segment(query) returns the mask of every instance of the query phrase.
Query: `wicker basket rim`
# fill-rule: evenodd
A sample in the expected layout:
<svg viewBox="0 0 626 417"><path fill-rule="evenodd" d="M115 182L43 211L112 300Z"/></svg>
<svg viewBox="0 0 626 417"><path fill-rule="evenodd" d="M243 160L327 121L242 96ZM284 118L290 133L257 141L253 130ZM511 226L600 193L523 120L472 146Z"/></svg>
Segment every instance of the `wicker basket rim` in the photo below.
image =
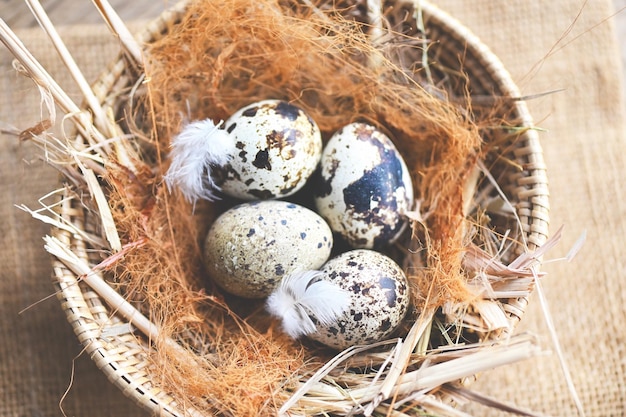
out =
<svg viewBox="0 0 626 417"><path fill-rule="evenodd" d="M176 399L151 382L146 369L147 365L136 345L136 339L132 332L132 324L124 319L111 320L112 312L103 300L94 292L76 285L80 278L57 259L53 259L54 281L59 290L58 295L65 313L77 337L100 370L127 396L143 408L153 413L177 416L201 414L178 403ZM516 156L528 164L533 184L520 191L531 204L519 215L524 217L529 248L536 248L545 243L548 235L549 211L546 169L537 133L531 129L526 134L525 144L516 151ZM466 47L468 51L480 60L477 64L484 78L496 83L505 96L519 97L519 90L499 58L466 27L448 14L427 1L422 1L421 6L429 25L436 25L451 37ZM165 33L171 24L179 21L186 9L187 1L181 1L146 26L135 38L141 43L149 43ZM111 91L125 75L127 60L121 54L106 70L93 85L93 91L103 104L111 99ZM103 319L111 327L128 327L128 335L118 335L118 340L126 341L127 345L120 343L112 345L104 335L108 330L103 326ZM514 106L523 125L532 126L532 118L524 101L517 101ZM509 308L513 316L519 318L524 312L527 299L512 300ZM52 235L75 246L75 237L60 229L54 229ZM64 217L74 219L79 223L83 221L72 206L62 206Z"/></svg>

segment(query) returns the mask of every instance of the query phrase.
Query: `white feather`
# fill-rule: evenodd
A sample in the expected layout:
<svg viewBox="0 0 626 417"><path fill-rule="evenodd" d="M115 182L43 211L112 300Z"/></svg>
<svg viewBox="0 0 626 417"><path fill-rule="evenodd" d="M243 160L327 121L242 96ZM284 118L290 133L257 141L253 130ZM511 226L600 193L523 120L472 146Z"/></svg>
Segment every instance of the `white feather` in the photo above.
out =
<svg viewBox="0 0 626 417"><path fill-rule="evenodd" d="M267 308L270 313L282 320L282 326L285 332L294 339L315 332L316 328L314 320L325 326L333 324L348 308L350 304L350 294L336 285L322 279L323 273L319 271L306 271L291 274L282 279L280 284L269 297L267 301Z"/></svg>
<svg viewBox="0 0 626 417"><path fill-rule="evenodd" d="M175 188L179 189L183 195L189 202L194 203L199 199L213 201L218 198L214 193L218 188L211 176L211 166L224 166L233 157L235 150L235 144L233 138L224 130L219 128L221 121L217 126L209 119L188 123L179 134L173 139L171 147L171 164L164 178L170 192Z"/></svg>

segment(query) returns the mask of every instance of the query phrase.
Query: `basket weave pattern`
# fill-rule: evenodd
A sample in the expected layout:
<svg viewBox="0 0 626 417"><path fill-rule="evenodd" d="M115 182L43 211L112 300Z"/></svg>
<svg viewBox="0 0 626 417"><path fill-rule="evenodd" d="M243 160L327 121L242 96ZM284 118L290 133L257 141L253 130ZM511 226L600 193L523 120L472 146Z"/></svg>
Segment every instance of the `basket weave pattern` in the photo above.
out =
<svg viewBox="0 0 626 417"><path fill-rule="evenodd" d="M150 379L148 368L153 365L149 359L150 344L135 334L132 323L116 314L116 308L105 303L89 286L82 282L81 275L58 260L53 260L54 274L53 280L63 309L76 335L90 356L105 375L129 397L151 412L177 416L195 413ZM510 146L506 155L516 163L516 167L495 165L493 174L502 186L502 190L514 204L517 216L522 226L526 245L517 248L518 252L525 249L532 250L544 244L548 235L549 209L546 170L537 133L530 128L522 132ZM427 3L422 2L422 9L429 38L437 40L436 59L444 67L458 68L461 55L463 59L463 71L468 75L472 96L520 97L520 93L501 63L478 39L448 15ZM93 248L93 241L101 240L104 249L106 245L99 217L84 207L68 187L65 201L60 207L60 212L65 221L85 232L83 237L61 229L53 229L53 235L73 250L85 265L96 270L100 259L95 253L102 248ZM121 56L108 69L92 88L105 108L110 107L116 114L118 93L131 87L137 82L136 76L129 70L126 59ZM177 23L185 11L185 4L180 4L149 25L138 37L139 43L149 43L167 34L168 28ZM511 125L533 127L532 119L522 101L511 101L506 113ZM526 298L509 299L503 306L510 319L512 329L523 315L527 302Z"/></svg>

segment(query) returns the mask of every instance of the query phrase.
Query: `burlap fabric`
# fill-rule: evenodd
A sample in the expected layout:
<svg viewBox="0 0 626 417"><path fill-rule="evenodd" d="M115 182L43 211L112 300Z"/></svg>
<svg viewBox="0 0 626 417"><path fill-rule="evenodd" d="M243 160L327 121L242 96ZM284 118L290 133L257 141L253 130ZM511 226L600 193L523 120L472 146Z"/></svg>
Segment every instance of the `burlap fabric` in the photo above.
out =
<svg viewBox="0 0 626 417"><path fill-rule="evenodd" d="M626 164L626 130L620 63L612 20L604 20L613 13L609 0L590 0L581 11L581 1L544 2L540 0L496 1L439 0L437 4L468 25L502 60L526 95L559 89L563 91L529 101L529 106L539 126L547 131L541 134L551 187L552 231L564 224L564 238L547 258L561 258L585 230L588 241L573 262L547 263L543 287L573 381L588 416L622 416L626 411L626 308L626 263L622 254L626 235L623 169ZM52 292L50 260L41 245L48 228L15 206L23 204L36 210L39 198L60 186L56 172L41 161L42 151L3 133L0 142L0 265L0 416L59 416L62 408L69 416L141 416L146 414L114 388L82 352ZM552 416L574 416L577 412L555 354L481 375L473 387L486 394ZM2 127L28 128L40 119L39 97L31 82L13 72L8 52L0 49L0 120ZM88 78L94 80L119 49L103 25L63 27L61 33ZM68 91L76 92L39 29L20 30L19 34L26 44ZM536 332L546 350L554 350L538 299L535 295L518 331ZM478 416L503 414L470 405L464 409Z"/></svg>

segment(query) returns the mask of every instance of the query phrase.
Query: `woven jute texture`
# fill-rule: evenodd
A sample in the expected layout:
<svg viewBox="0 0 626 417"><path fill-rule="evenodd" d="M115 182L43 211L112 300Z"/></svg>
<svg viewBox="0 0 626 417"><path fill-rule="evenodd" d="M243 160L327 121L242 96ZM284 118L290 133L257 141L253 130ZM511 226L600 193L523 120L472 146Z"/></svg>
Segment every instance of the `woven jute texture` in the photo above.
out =
<svg viewBox="0 0 626 417"><path fill-rule="evenodd" d="M625 339L626 263L622 254L626 239L626 203L622 167L626 165L626 124L619 57L612 20L604 20L613 13L609 0L590 0L581 11L581 1L544 2L539 0L495 1L439 0L436 4L456 17L483 40L501 59L525 95L562 90L527 102L538 126L546 130L540 134L550 181L552 230L564 225L564 237L546 259L562 257L585 230L587 243L571 263L555 262L542 267L548 274L541 284L574 382L588 416L622 416L626 411L626 364ZM59 416L61 407L70 416L142 416L147 414L116 390L82 351L52 292L50 263L41 239L49 228L15 206L23 204L37 209L37 199L60 186L56 172L39 159L43 152L26 143L21 143L14 137L3 133L0 139L0 263L0 416ZM576 416L576 410L555 353L481 375L472 388L499 399L515 403L550 416ZM39 121L39 95L30 82L12 71L10 55L0 49L0 125L24 129ZM73 26L61 28L61 33L88 79L95 79L119 49L104 26ZM20 30L19 36L62 85L79 99L47 41L38 29ZM539 300L535 293L518 330L537 333L546 350L554 350ZM472 406L464 408L478 416L503 414Z"/></svg>

